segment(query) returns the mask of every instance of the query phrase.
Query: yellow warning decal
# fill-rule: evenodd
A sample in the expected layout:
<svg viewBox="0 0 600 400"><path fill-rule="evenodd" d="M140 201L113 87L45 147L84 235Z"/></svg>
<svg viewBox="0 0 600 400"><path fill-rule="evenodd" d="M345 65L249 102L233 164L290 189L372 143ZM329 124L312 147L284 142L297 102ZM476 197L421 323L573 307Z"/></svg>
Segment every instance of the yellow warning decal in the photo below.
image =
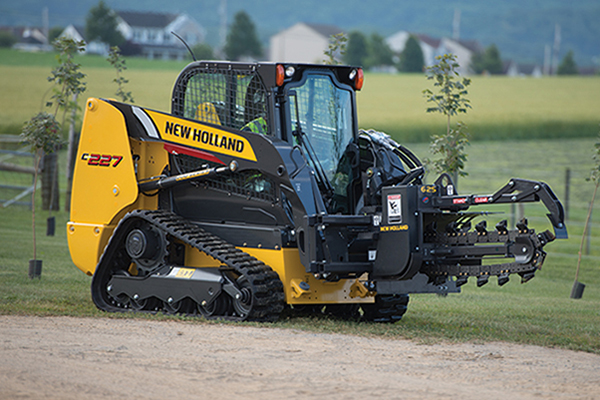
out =
<svg viewBox="0 0 600 400"><path fill-rule="evenodd" d="M400 231L406 231L409 229L408 225L393 225L389 226L381 226L380 228L380 232Z"/></svg>
<svg viewBox="0 0 600 400"><path fill-rule="evenodd" d="M157 128L161 139L170 142L193 147L207 151L223 154L234 157L252 161L257 161L256 156L248 140L242 136L213 127L211 127L191 121L179 119L166 114L156 112L149 110L145 110L147 114L151 117Z"/></svg>
<svg viewBox="0 0 600 400"><path fill-rule="evenodd" d="M179 268L175 276L178 278L190 279L193 275L195 271L195 269L191 268Z"/></svg>

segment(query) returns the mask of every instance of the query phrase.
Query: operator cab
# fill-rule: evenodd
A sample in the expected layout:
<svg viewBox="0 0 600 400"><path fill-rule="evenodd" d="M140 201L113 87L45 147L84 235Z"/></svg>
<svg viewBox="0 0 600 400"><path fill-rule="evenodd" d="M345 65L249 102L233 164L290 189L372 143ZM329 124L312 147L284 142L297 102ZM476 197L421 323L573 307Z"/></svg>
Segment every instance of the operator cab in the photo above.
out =
<svg viewBox="0 0 600 400"><path fill-rule="evenodd" d="M289 80L280 91L286 101L281 109L281 119L285 121L282 136L291 144L301 148L309 165L313 168L320 191L323 195L329 213L350 214L354 212L355 198L353 185L361 175L356 169L359 157L357 143L357 122L355 96L354 91L357 87L357 79L360 75L360 86L362 86L362 71L345 67L328 66L327 68L315 66L298 65L285 67L285 75Z"/></svg>

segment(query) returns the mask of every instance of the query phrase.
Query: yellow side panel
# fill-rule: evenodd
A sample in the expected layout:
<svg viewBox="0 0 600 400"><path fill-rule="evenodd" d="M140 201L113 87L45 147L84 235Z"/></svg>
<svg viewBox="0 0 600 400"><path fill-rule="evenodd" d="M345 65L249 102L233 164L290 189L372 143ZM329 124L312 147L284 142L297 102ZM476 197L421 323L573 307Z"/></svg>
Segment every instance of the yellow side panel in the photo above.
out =
<svg viewBox="0 0 600 400"><path fill-rule="evenodd" d="M70 220L67 225L68 241L71 256L75 265L87 274L93 274L97 263L116 225L115 218L119 214L123 215L125 208L135 202L138 196L138 191L132 154L124 118L118 110L106 102L91 97L86 104L86 111L74 170Z"/></svg>
<svg viewBox="0 0 600 400"><path fill-rule="evenodd" d="M81 137L75 165L71 203L71 222L108 225L125 206L132 204L137 199L138 189L133 160L124 118L118 110L106 102L101 100L90 98L87 102Z"/></svg>
<svg viewBox="0 0 600 400"><path fill-rule="evenodd" d="M115 226L110 226L106 227L101 225L74 223L70 221L67 226L68 237L68 241L71 257L76 266L88 275L93 275L98 261L106 246L111 235L114 230Z"/></svg>
<svg viewBox="0 0 600 400"><path fill-rule="evenodd" d="M354 289L354 285L359 286L354 279L341 280L337 282L331 282L315 279L313 275L306 272L300 261L298 249L285 249L275 250L251 248L242 248L240 249L269 265L279 276L283 284L287 304L316 304L339 303L374 303L374 298L371 293L361 298Z"/></svg>

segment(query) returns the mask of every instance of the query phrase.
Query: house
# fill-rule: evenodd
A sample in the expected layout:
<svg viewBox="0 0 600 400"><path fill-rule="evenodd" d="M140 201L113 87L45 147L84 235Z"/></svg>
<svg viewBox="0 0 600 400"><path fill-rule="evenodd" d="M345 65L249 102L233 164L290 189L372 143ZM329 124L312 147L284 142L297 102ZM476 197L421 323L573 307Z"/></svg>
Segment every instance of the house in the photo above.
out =
<svg viewBox="0 0 600 400"><path fill-rule="evenodd" d="M440 55L440 39L436 39L423 34L412 34L412 35L416 37L422 50L424 63L425 66L430 66L435 64L435 57ZM407 41L411 34L407 31L399 31L389 37L385 40L387 44L397 57L403 52Z"/></svg>
<svg viewBox="0 0 600 400"><path fill-rule="evenodd" d="M473 69L471 67L472 59L475 54L483 52L483 49L477 41L456 40L447 38L441 38L439 51L443 54L454 54L459 65L459 67L455 70L461 75L470 75L474 73Z"/></svg>
<svg viewBox="0 0 600 400"><path fill-rule="evenodd" d="M17 41L13 46L13 48L25 51L49 51L52 47L48 42L47 36L43 28L29 27L20 27L2 27L1 30L9 33L17 39Z"/></svg>
<svg viewBox="0 0 600 400"><path fill-rule="evenodd" d="M189 53L185 46L171 32L175 33L182 37L190 47L203 42L205 37L205 30L196 21L184 14L155 13L149 12L117 11L118 29L127 41L122 47L127 47L129 53L141 55L150 59L170 59L183 60ZM98 41L89 42L86 38L84 28L70 25L59 35L77 40L86 42L85 53L107 55L109 51L109 45Z"/></svg>
<svg viewBox="0 0 600 400"><path fill-rule="evenodd" d="M85 44L84 48L83 53L92 54L98 54L103 56L107 56L109 52L109 45L105 43L99 41L95 41L87 42L85 35L85 29L82 27L78 27L74 25L70 24L63 30L59 37L69 38L77 42L83 41Z"/></svg>
<svg viewBox="0 0 600 400"><path fill-rule="evenodd" d="M482 51L481 47L477 41L471 41L457 40L446 38L438 39L422 34L415 34L404 31L400 31L386 38L386 42L396 56L400 55L404 49L406 42L411 35L417 39L423 53L424 63L426 67L434 65L436 62L435 57L445 54L451 53L455 55L460 66L457 70L461 75L468 75L473 73L470 67L473 55Z"/></svg>
<svg viewBox="0 0 600 400"><path fill-rule="evenodd" d="M538 78L543 76L542 68L536 64L519 64L512 60L508 60L503 63L503 74L507 76L516 77L520 77L529 76Z"/></svg>
<svg viewBox="0 0 600 400"><path fill-rule="evenodd" d="M285 30L278 33L270 38L270 53L269 60L277 62L316 63L322 63L326 57L324 53L328 50L331 36L343 32L343 30L333 25L323 25L300 22Z"/></svg>
<svg viewBox="0 0 600 400"><path fill-rule="evenodd" d="M190 47L203 42L205 38L205 31L203 27L186 14L179 14L144 12L128 11L117 11L118 21L118 29L129 43L135 46L139 46L141 54L150 59L172 59L183 60L188 54L187 48L170 32L175 33L182 37Z"/></svg>

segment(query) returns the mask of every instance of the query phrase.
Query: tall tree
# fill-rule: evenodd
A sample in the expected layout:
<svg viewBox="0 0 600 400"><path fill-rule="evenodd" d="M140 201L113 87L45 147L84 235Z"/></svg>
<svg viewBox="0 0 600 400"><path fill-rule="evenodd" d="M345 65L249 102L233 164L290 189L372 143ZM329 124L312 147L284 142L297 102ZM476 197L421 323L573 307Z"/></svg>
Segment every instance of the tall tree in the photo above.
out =
<svg viewBox="0 0 600 400"><path fill-rule="evenodd" d="M346 52L346 46L348 39L346 35L342 32L335 34L331 35L329 39L328 49L323 52L326 57L323 61L325 65L337 65L341 64L340 59L344 59L343 58Z"/></svg>
<svg viewBox="0 0 600 400"><path fill-rule="evenodd" d="M233 23L230 28L224 49L227 59L234 61L246 56L251 57L258 57L262 56L262 47L257 35L255 26L250 17L245 11L240 11L235 14Z"/></svg>
<svg viewBox="0 0 600 400"><path fill-rule="evenodd" d="M503 70L503 65L499 50L495 44L491 44L483 53L477 53L474 57L472 63L472 67L475 72L479 74L484 73L488 73L494 75L502 74Z"/></svg>
<svg viewBox="0 0 600 400"><path fill-rule="evenodd" d="M367 57L368 49L367 40L363 33L358 31L354 31L349 33L348 41L344 58L344 62L349 65L364 66Z"/></svg>
<svg viewBox="0 0 600 400"><path fill-rule="evenodd" d="M418 40L414 35L410 35L400 56L400 60L399 69L402 72L407 72L411 73L418 72L423 72L424 64L424 58L423 53Z"/></svg>
<svg viewBox="0 0 600 400"><path fill-rule="evenodd" d="M456 60L456 56L451 53L436 57L437 63L425 69L428 79L434 82L435 93L429 89L423 90L423 94L432 105L426 109L428 113L440 113L447 117L446 135L433 135L430 147L431 152L435 155L440 155L441 158L430 162L438 173L446 172L452 174L455 186L459 176L466 176L464 169L467 158L465 149L469 142L469 136L466 124L460 122L456 122L456 128L451 128L451 117L455 116L460 113L466 113L471 101L465 97L468 93L467 88L472 81L466 77L461 80L457 70L460 66Z"/></svg>
<svg viewBox="0 0 600 400"><path fill-rule="evenodd" d="M108 44L110 46L120 46L125 40L121 32L117 30L118 23L116 13L105 4L103 0L100 0L97 6L91 8L86 18L86 36L89 41L98 40Z"/></svg>
<svg viewBox="0 0 600 400"><path fill-rule="evenodd" d="M6 48L10 48L11 47L17 42L17 38L11 33L6 31L0 31L0 47Z"/></svg>
<svg viewBox="0 0 600 400"><path fill-rule="evenodd" d="M368 45L369 51L369 55L366 63L369 67L389 65L393 65L393 52L387 44L382 36L374 32L369 38Z"/></svg>
<svg viewBox="0 0 600 400"><path fill-rule="evenodd" d="M562 60L558 68L557 73L559 75L578 75L578 69L576 64L574 60L574 54L571 49L565 56Z"/></svg>

